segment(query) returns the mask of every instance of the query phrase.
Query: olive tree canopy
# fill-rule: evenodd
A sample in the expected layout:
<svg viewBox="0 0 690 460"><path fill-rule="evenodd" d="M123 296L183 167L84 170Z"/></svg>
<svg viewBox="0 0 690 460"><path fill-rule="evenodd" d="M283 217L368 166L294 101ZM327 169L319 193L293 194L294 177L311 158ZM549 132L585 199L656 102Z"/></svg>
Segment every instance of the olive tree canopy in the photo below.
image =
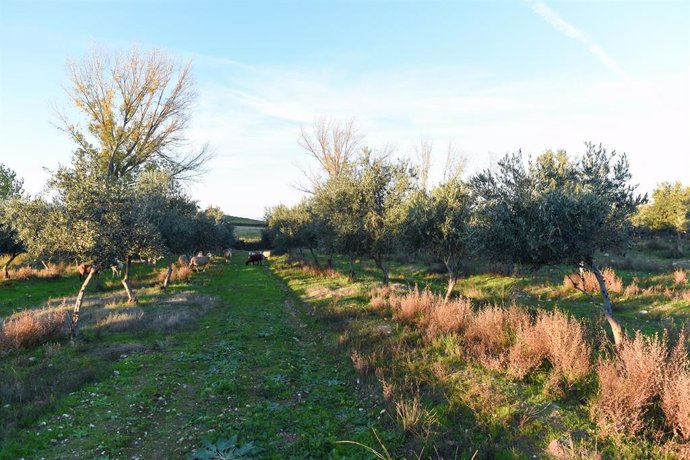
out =
<svg viewBox="0 0 690 460"><path fill-rule="evenodd" d="M482 255L493 259L525 264L537 267L550 264L568 263L590 268L598 279L604 303L603 312L612 329L616 343L620 343L623 331L613 317L612 307L604 280L594 258L597 251L623 250L628 246L631 234L630 218L645 198L635 195L635 186L628 184L631 177L626 156L607 151L601 146L588 143L582 157L572 160L563 152L547 152L536 160L525 165L521 154L509 155L499 161L497 171L486 170L473 177L472 184Z"/></svg>

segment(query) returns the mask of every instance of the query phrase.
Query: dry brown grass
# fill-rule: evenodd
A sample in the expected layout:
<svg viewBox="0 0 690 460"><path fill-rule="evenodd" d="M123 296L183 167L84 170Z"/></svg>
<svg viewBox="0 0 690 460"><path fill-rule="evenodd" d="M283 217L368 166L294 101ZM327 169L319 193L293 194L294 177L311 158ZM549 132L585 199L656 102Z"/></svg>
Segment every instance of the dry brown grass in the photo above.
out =
<svg viewBox="0 0 690 460"><path fill-rule="evenodd" d="M191 277L193 272L191 267L187 266L181 266L173 265L173 269L171 275L170 282L175 284L180 283L187 282ZM167 267L159 272L158 281L161 285L163 283L167 274Z"/></svg>
<svg viewBox="0 0 690 460"><path fill-rule="evenodd" d="M388 287L384 286L378 286L371 289L370 294L370 305L373 309L378 310L384 309L389 305L388 296L390 291Z"/></svg>
<svg viewBox="0 0 690 460"><path fill-rule="evenodd" d="M678 292L676 297L681 300L683 300L690 301L690 290L686 289L679 292Z"/></svg>
<svg viewBox="0 0 690 460"><path fill-rule="evenodd" d="M467 354L486 366L490 368L502 368L508 358L509 350L518 330L529 328L530 319L529 314L524 310L514 305L508 308L493 306L488 306L480 310L471 316L464 333L464 341Z"/></svg>
<svg viewBox="0 0 690 460"><path fill-rule="evenodd" d="M587 340L587 335L583 325L563 312L557 310L552 312L540 311L534 323L521 323L515 333L515 340L509 351L507 363L507 369L510 376L514 378L521 379L540 366L546 359L552 365L555 380L562 378L570 384L582 379L587 375L590 369L590 360L592 353L592 347Z"/></svg>
<svg viewBox="0 0 690 460"><path fill-rule="evenodd" d="M120 311L110 313L105 317L96 321L96 328L118 332L132 329L138 327L145 313L139 308L127 308Z"/></svg>
<svg viewBox="0 0 690 460"><path fill-rule="evenodd" d="M555 439L550 442L545 451L546 454L550 457L559 460L598 460L602 458L601 454L596 449L592 451L581 441L573 441L572 437L570 437L563 439Z"/></svg>
<svg viewBox="0 0 690 460"><path fill-rule="evenodd" d="M386 401L391 401L397 393L397 388L394 382L391 381L386 378L383 369L379 368L380 369L376 369L375 373L381 385L382 389L382 395Z"/></svg>
<svg viewBox="0 0 690 460"><path fill-rule="evenodd" d="M453 333L460 333L467 325L472 315L472 309L470 300L466 298L457 298L446 301L444 297L433 293L427 289L422 290L414 289L401 294L379 288L372 291L372 305L391 305L394 319L404 323L416 323L418 327L423 328L427 338L431 339L439 335Z"/></svg>
<svg viewBox="0 0 690 460"><path fill-rule="evenodd" d="M405 323L412 323L419 318L422 318L428 314L435 302L435 296L430 290L426 289L422 290L414 289L407 293L399 295L391 293L389 298L390 304L393 309L393 318L398 321Z"/></svg>
<svg viewBox="0 0 690 460"><path fill-rule="evenodd" d="M23 266L10 271L10 279L20 280L23 281L38 278L38 270L35 269L29 266Z"/></svg>
<svg viewBox="0 0 690 460"><path fill-rule="evenodd" d="M633 339L626 338L620 345L616 354L609 358L600 358L596 368L599 379L599 390L593 411L597 423L604 433L615 437L625 433L634 435L640 433L646 426L645 417L659 391L663 378L663 369L667 352L666 340L657 336L647 337L638 331Z"/></svg>
<svg viewBox="0 0 690 460"><path fill-rule="evenodd" d="M587 338L587 333L583 324L561 311L557 310L551 312L539 312L535 327L539 334L544 337L547 345L547 357L555 372L569 383L573 383L583 378L589 373L591 366L592 347Z"/></svg>
<svg viewBox="0 0 690 460"><path fill-rule="evenodd" d="M507 366L508 374L513 378L518 379L522 379L541 365L548 354L548 345L545 339L534 325L527 325L516 331L516 338L508 353Z"/></svg>
<svg viewBox="0 0 690 460"><path fill-rule="evenodd" d="M687 273L687 271L682 268L677 268L673 273L673 280L674 284L678 285L685 284L688 282Z"/></svg>
<svg viewBox="0 0 690 460"><path fill-rule="evenodd" d="M60 308L47 308L43 309L36 309L26 310L15 313L4 320L0 328L0 353L24 347L27 347L53 340L61 336L64 330L66 322L66 313L64 309Z"/></svg>
<svg viewBox="0 0 690 460"><path fill-rule="evenodd" d="M632 298L638 296L642 291L642 289L638 286L636 282L633 281L632 283L625 287L623 293L626 298Z"/></svg>
<svg viewBox="0 0 690 460"><path fill-rule="evenodd" d="M301 266L301 270L306 274L317 277L330 278L335 278L340 276L339 272L332 268L321 266L317 266L306 262L302 262Z"/></svg>
<svg viewBox="0 0 690 460"><path fill-rule="evenodd" d="M425 408L420 399L419 395L416 395L410 399L400 398L395 404L396 414L397 418L405 433L417 435L424 438L428 437L439 423L438 418L434 410L429 411Z"/></svg>
<svg viewBox="0 0 690 460"><path fill-rule="evenodd" d="M368 357L358 351L359 350L354 349L350 353L350 357L354 367L358 372L362 374L366 374L370 370L371 366Z"/></svg>
<svg viewBox="0 0 690 460"><path fill-rule="evenodd" d="M669 426L686 441L690 441L690 359L686 345L688 336L684 328L680 334L678 341L672 352L665 370L661 391L661 406Z"/></svg>
<svg viewBox="0 0 690 460"><path fill-rule="evenodd" d="M9 270L10 275L10 279L22 281L39 278L46 279L53 279L59 277L68 271L70 267L64 263L59 263L55 264L49 264L47 268L37 269L27 265L19 267L13 270Z"/></svg>
<svg viewBox="0 0 690 460"><path fill-rule="evenodd" d="M584 271L582 277L578 274L569 274L564 276L563 283L564 287L569 288L576 288L583 289L587 292L592 293L596 293L600 291L600 288L596 277L592 271ZM606 284L606 286L609 292L618 294L623 292L624 286L621 278L617 276L612 268L607 267L602 270L602 275Z"/></svg>
<svg viewBox="0 0 690 460"><path fill-rule="evenodd" d="M471 318L473 313L470 300L466 298L455 298L446 302L442 297L438 296L431 309L427 311L428 319L426 320L427 334L431 338L442 334L455 333L459 333L465 329Z"/></svg>

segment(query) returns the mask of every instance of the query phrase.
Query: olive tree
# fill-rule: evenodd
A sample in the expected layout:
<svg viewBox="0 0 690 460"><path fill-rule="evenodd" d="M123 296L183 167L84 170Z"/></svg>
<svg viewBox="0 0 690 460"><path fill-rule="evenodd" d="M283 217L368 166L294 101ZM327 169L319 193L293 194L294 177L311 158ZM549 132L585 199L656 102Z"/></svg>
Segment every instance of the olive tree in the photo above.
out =
<svg viewBox="0 0 690 460"><path fill-rule="evenodd" d="M162 286L166 289L169 285L175 255L191 252L195 247L193 223L198 210L197 204L189 199L184 193L179 182L163 171L152 169L139 177L137 189L148 220L154 225L160 235L161 241L167 260L167 270L166 275Z"/></svg>
<svg viewBox="0 0 690 460"><path fill-rule="evenodd" d="M324 216L328 228L334 231L334 243L337 251L348 255L350 267L349 273L351 280L355 276L353 262L355 257L368 255L382 272L384 285L389 283L389 276L384 258L398 247L401 237L401 229L405 214L403 205L412 189L409 164L405 161L394 161L386 155L375 156L370 150L364 149L359 158L340 174L330 179L317 189L314 199L314 205L318 215Z"/></svg>
<svg viewBox="0 0 690 460"><path fill-rule="evenodd" d="M603 301L602 311L612 331L615 343L619 344L622 339L622 328L613 316L613 310L604 279L594 257L597 251L606 251L626 248L630 240L630 218L645 198L633 194L636 187L629 184L630 174L626 156L607 151L601 146L588 143L582 157L572 160L563 152L548 152L525 166L520 153L506 156L499 162L497 171L486 170L472 178L473 198L478 226L477 241L481 243L482 254L492 259L525 264L535 267L551 264L567 263L591 269L598 281Z"/></svg>
<svg viewBox="0 0 690 460"><path fill-rule="evenodd" d="M640 206L638 213L635 217L636 224L653 231L669 230L676 234L677 240L677 251L680 256L683 252L682 243L682 236L690 230L690 186L684 186L679 182L671 183L663 182L653 191L651 203Z"/></svg>
<svg viewBox="0 0 690 460"><path fill-rule="evenodd" d="M288 207L281 204L267 210L265 218L269 235L274 247L279 250L287 250L290 258L293 250L297 248L300 252L300 257L304 257L302 252L305 247L309 250L315 265L320 265L316 250L318 246L321 228L319 218L313 211L311 200L305 199L293 207Z"/></svg>
<svg viewBox="0 0 690 460"><path fill-rule="evenodd" d="M422 249L426 250L443 262L448 274L448 284L445 297L449 299L458 279L459 265L462 259L470 254L473 248L470 198L469 187L461 179L459 169L450 174L446 174L443 181L428 191L423 187L417 190L412 194L403 227L409 248Z"/></svg>
<svg viewBox="0 0 690 460"><path fill-rule="evenodd" d="M6 255L7 259L3 266L3 274L5 278L9 278L9 265L21 254L26 250L24 243L19 237L10 215L8 207L13 200L15 201L19 199L23 192L23 180L17 177L16 173L5 165L0 163L0 255Z"/></svg>

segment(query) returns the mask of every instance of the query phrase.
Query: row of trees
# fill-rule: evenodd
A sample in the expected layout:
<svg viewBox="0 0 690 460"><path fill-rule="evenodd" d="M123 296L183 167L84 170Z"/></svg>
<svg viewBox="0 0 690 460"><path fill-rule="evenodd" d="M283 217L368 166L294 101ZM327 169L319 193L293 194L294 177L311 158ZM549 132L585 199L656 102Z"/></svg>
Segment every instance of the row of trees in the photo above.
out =
<svg viewBox="0 0 690 460"><path fill-rule="evenodd" d="M591 270L598 279L603 299L602 311L611 328L616 344L622 340L621 327L614 318L605 282L594 256L599 251L624 250L629 242L632 228L631 218L646 199L634 193L626 157L607 150L599 145L588 144L581 157L570 157L563 151L548 151L534 160L523 158L521 153L505 156L494 168L483 171L466 180L462 176L462 168L449 157L442 180L437 185L428 186L429 148L423 145L421 160L415 163L383 153L375 154L366 147L349 155L343 165L343 153L339 151L339 168L324 169L322 176L311 176L311 195L293 208L278 206L267 211L268 232L275 245L289 250L307 248L318 265L317 251L328 254L330 265L333 253L345 254L350 262L350 279L355 277L353 262L357 257L370 257L381 271L384 283L388 283L387 256L401 252L412 254L421 251L431 254L443 262L448 274L447 298L455 286L461 261L471 256L498 262L521 264L537 268L545 265L566 263ZM325 148L311 155L330 155L329 149ZM324 121L318 121L313 132L320 133ZM333 164L324 159L320 164ZM327 141L317 144L328 147Z"/></svg>
<svg viewBox="0 0 690 460"><path fill-rule="evenodd" d="M138 300L129 280L129 270L133 257L168 258L168 273L164 285L168 284L175 255L199 250L206 251L230 247L234 243L233 228L219 209L209 208L203 211L184 193L183 182L200 174L211 155L206 145L195 152L184 139L194 97L189 65L179 65L158 51L144 53L134 48L130 53L115 55L97 51L81 61L69 65L69 84L66 89L70 100L83 117L82 124L73 122L63 113L58 114L62 129L77 145L70 165L58 167L49 181L46 196L33 198L21 196L21 183L11 171L2 167L0 175L9 179L0 181L1 203L0 252L9 255L10 262L18 253L27 252L32 259L46 261L58 259L92 263L95 268L107 267L118 259L126 263L122 283L131 303ZM91 270L82 285L76 300L72 319L73 333L76 327L84 294L96 270Z"/></svg>

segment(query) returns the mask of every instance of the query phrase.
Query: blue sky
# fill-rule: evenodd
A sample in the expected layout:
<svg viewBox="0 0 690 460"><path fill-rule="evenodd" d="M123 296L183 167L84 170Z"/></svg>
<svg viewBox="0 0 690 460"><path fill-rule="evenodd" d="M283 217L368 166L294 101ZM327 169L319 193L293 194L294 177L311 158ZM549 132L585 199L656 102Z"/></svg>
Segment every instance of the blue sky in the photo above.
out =
<svg viewBox="0 0 690 460"><path fill-rule="evenodd" d="M449 144L467 160L468 173L488 166L502 155L520 149L535 155L547 148L565 148L571 153L580 153L588 139L628 154L635 182L646 192L663 180L690 180L690 2L617 2L303 1L288 2L66 1L0 1L0 160L24 177L29 193L39 193L51 169L69 160L73 148L66 136L53 126L56 121L52 107L65 107L66 59L83 57L92 46L127 51L134 45L160 48L182 62L192 59L198 97L189 134L191 143L210 142L216 153L209 173L189 190L203 205L214 204L233 214L259 218L267 205L295 203L302 195L292 186L301 180L301 169L313 166L297 144L299 129L322 115L345 119L354 118L372 147L392 145L400 155L410 154L422 137L434 142L434 170L437 174Z"/></svg>

